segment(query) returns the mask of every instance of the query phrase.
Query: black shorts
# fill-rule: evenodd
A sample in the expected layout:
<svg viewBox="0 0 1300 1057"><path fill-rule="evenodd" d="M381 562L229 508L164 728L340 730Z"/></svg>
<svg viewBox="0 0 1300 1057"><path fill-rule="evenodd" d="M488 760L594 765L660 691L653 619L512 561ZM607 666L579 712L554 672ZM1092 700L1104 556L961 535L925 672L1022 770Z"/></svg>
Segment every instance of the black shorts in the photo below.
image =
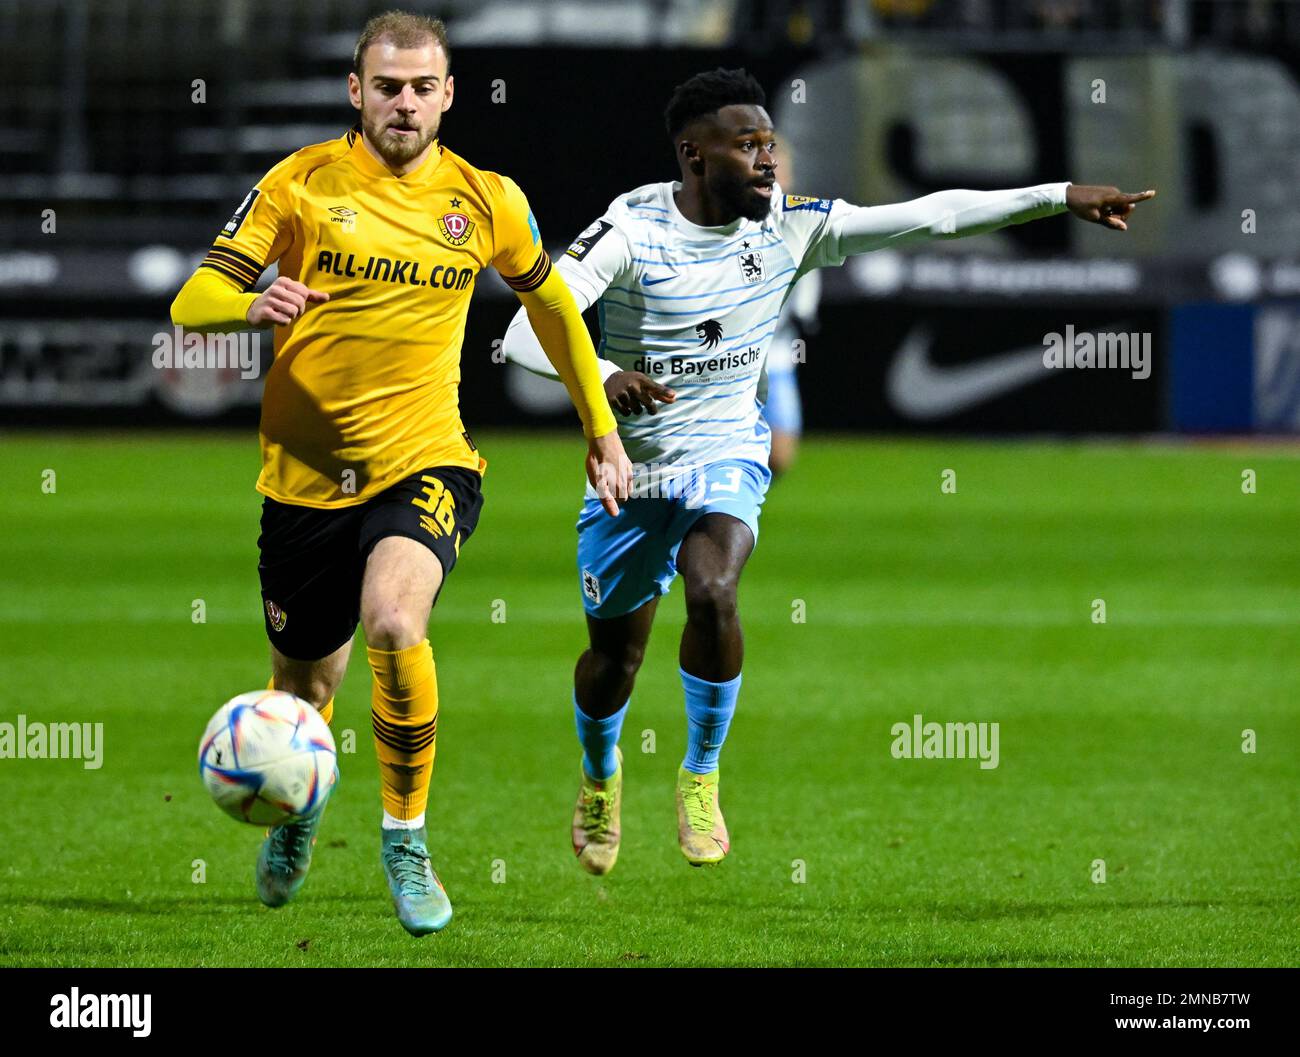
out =
<svg viewBox="0 0 1300 1057"><path fill-rule="evenodd" d="M476 471L459 467L435 467L415 473L357 506L334 509L321 509L286 504L264 497L261 524L259 569L266 631L271 643L286 657L310 661L326 657L352 638L359 621L362 579L367 558L378 541L389 536L407 537L426 545L440 561L445 579L455 564L462 544L474 532L482 506L481 477Z"/></svg>

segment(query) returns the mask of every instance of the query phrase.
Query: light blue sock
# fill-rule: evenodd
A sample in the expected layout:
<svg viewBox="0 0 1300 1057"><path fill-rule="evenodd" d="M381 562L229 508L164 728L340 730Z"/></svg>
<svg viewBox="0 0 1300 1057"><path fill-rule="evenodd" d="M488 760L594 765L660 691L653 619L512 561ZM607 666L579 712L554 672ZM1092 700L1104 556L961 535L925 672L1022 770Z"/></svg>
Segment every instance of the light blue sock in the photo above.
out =
<svg viewBox="0 0 1300 1057"><path fill-rule="evenodd" d="M586 715L578 704L575 693L574 704L577 733L584 750L583 769L588 776L598 781L608 778L617 770L617 760L615 752L623 723L630 701L609 717L602 719L592 719Z"/></svg>
<svg viewBox="0 0 1300 1057"><path fill-rule="evenodd" d="M701 679L679 669L685 692L688 733L687 749L683 765L686 770L699 774L707 774L717 769L720 752L733 717L742 679L740 674L726 682L716 683Z"/></svg>

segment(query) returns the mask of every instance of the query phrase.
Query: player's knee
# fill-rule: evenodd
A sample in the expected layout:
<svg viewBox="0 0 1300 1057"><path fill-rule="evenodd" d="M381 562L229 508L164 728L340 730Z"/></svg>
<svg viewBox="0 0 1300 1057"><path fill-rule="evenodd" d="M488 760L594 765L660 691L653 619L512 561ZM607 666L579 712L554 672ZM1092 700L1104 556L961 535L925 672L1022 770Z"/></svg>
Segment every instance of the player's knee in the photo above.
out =
<svg viewBox="0 0 1300 1057"><path fill-rule="evenodd" d="M427 615L419 615L407 611L395 604L380 604L363 614L363 624L367 645L375 649L392 651L406 648L417 644L425 638L427 631Z"/></svg>
<svg viewBox="0 0 1300 1057"><path fill-rule="evenodd" d="M691 584L687 584L685 601L688 620L695 621L713 622L733 617L737 609L737 584L736 579L728 576L712 576L702 578Z"/></svg>
<svg viewBox="0 0 1300 1057"><path fill-rule="evenodd" d="M606 679L631 680L636 676L644 658L644 645L628 643L614 648L591 649L591 655L601 676Z"/></svg>

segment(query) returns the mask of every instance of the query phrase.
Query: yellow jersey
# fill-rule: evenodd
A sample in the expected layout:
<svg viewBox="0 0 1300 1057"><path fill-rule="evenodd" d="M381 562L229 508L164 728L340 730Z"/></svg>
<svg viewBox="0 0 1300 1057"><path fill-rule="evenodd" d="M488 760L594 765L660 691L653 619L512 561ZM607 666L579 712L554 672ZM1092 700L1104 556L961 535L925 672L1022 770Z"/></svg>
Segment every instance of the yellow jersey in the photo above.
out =
<svg viewBox="0 0 1300 1057"><path fill-rule="evenodd" d="M329 301L309 304L297 320L275 329L274 362L265 379L260 428L263 465L256 489L280 502L321 508L357 505L416 471L435 465L461 466L482 473L485 467L459 416L460 355L469 304L478 273L491 264L517 292L535 290L552 269L524 194L510 178L477 169L436 141L420 168L398 177L370 153L356 127L338 139L303 148L278 164L255 186L219 234L202 263L249 291L267 266L277 261L279 273L329 294Z"/></svg>

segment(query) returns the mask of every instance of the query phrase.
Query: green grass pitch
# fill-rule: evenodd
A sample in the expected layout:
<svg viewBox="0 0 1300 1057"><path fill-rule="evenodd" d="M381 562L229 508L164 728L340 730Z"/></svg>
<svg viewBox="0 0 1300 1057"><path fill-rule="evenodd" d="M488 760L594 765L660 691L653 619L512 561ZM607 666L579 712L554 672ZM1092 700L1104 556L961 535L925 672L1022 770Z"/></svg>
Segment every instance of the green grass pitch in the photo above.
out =
<svg viewBox="0 0 1300 1057"><path fill-rule="evenodd" d="M88 771L78 762L0 759L0 964L37 966L634 965L1295 965L1300 924L1300 562L1300 462L1294 447L809 439L797 470L768 494L759 545L740 588L747 647L744 690L723 758L723 801L734 842L730 859L712 871L689 868L676 848L672 784L685 739L676 650L682 615L680 584L665 601L625 729L624 843L616 872L601 880L580 872L567 842L579 766L570 702L571 668L585 640L573 563L582 453L578 437L486 435L486 509L431 621L442 699L430 842L457 914L446 933L414 941L395 922L379 863L377 774L368 726L369 670L357 652L339 697L334 732L355 731L356 747L325 819L312 875L297 903L273 912L255 902L251 872L261 833L218 814L197 779L194 751L207 718L226 697L263 686L269 673L256 578L255 435L0 436L3 590L0 594L0 720L103 722L104 766ZM919 713L927 720L999 722L1001 762L893 759L890 727ZM1258 473L1258 494L1242 494L1245 468ZM940 492L943 470L956 471L957 493ZM1093 599L1105 600L1107 623L1093 623ZM55 470L56 492L42 492L43 471Z"/></svg>

